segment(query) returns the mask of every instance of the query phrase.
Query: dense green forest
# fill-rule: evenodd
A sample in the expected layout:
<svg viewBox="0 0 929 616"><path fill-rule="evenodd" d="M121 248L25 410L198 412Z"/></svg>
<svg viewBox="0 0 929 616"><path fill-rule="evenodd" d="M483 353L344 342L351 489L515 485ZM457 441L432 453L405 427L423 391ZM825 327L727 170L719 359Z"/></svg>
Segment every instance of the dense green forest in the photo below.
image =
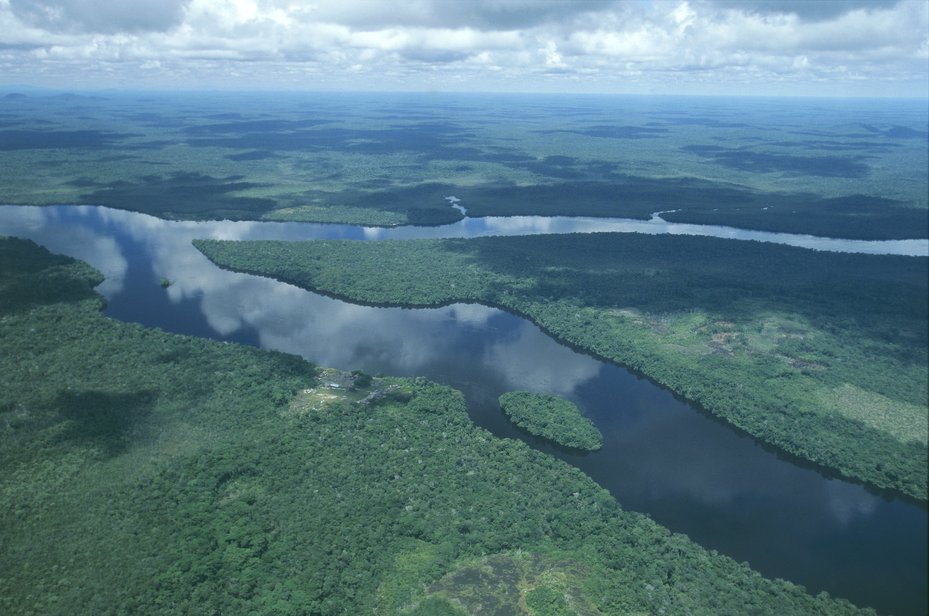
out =
<svg viewBox="0 0 929 616"><path fill-rule="evenodd" d="M599 450L603 444L603 436L588 418L583 416L577 406L568 400L557 396L519 391L505 393L499 397L499 403L502 410L513 423L532 434L540 436L565 447L590 451Z"/></svg>
<svg viewBox="0 0 929 616"><path fill-rule="evenodd" d="M771 581L729 558L707 551L638 514L623 511L612 497L581 472L518 441L495 438L469 421L460 393L421 379L378 378L322 371L294 356L175 335L109 319L101 314L102 299L92 289L101 276L83 263L51 254L26 240L1 239L0 248L0 488L0 610L5 614L420 614L557 614L694 613L716 614L857 613L853 606L781 581ZM330 387L333 378L347 386Z"/></svg>
<svg viewBox="0 0 929 616"><path fill-rule="evenodd" d="M480 97L467 104L457 96L437 97L321 94L275 96L194 93L149 95L0 95L0 203L45 205L80 204L104 205L178 220L281 220L390 226L401 224L437 225L459 221L463 215L445 199L455 195L471 216L559 215L648 219L656 210L672 221L860 239L926 238L929 230L925 112L916 102L887 103L898 125L884 126L887 116L867 106L822 108L795 101L699 101L730 122L713 121L685 100L570 96ZM771 115L789 114L790 123L771 122ZM564 114L566 101L584 113Z"/></svg>
<svg viewBox="0 0 929 616"><path fill-rule="evenodd" d="M426 307L468 300L498 306L530 318L558 338L601 357L628 366L766 442L851 477L925 501L927 493L927 258L824 253L770 244L695 237L597 234L494 238L373 242L328 241L299 243L196 241L197 247L220 266L269 276L358 302Z"/></svg>
<svg viewBox="0 0 929 616"><path fill-rule="evenodd" d="M730 226L747 229L855 239L903 239L923 236L929 225L929 209L911 206L889 199L856 195L827 199L808 194L754 191L739 187L690 178L672 178L650 179L613 173L586 180L574 180L526 186L482 186L458 188L448 187L447 192L459 196L467 206L469 216L509 216L526 215L616 217L647 220L655 212L663 210L662 218L674 222Z"/></svg>

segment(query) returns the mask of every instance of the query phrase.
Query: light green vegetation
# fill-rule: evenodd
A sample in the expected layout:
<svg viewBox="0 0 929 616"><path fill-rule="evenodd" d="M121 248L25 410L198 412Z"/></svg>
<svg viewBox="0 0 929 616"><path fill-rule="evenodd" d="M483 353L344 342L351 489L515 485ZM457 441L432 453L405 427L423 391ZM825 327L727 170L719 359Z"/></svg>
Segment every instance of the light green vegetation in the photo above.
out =
<svg viewBox="0 0 929 616"><path fill-rule="evenodd" d="M333 205L322 206L304 205L306 206L288 207L272 210L262 217L266 220L347 224L373 226L394 226L409 223L408 218L399 212L382 211Z"/></svg>
<svg viewBox="0 0 929 616"><path fill-rule="evenodd" d="M469 421L461 393L420 379L373 379L364 374L319 370L294 356L175 335L109 319L100 313L102 299L91 290L101 276L84 264L53 255L25 240L0 239L0 488L0 613L13 615L222 614L294 615L377 614L490 614L496 604L517 614L742 613L857 614L849 603L810 594L787 582L766 580L746 566L703 549L638 514L623 511L612 497L580 471L514 440L495 438Z"/></svg>
<svg viewBox="0 0 929 616"><path fill-rule="evenodd" d="M362 303L432 306L462 301L496 305L530 318L558 338L601 357L629 366L762 440L848 476L925 501L927 494L927 259L822 253L768 244L690 237L597 234L585 235L375 242L195 242L198 247L220 266L269 276Z"/></svg>
<svg viewBox="0 0 929 616"><path fill-rule="evenodd" d="M577 561L520 552L512 552L463 561L458 567L429 586L412 613L432 616L436 614L529 614L533 616L598 616L604 614L590 601L587 580L590 574L589 570Z"/></svg>
<svg viewBox="0 0 929 616"><path fill-rule="evenodd" d="M398 224L446 224L462 217L444 198L456 195L471 216L573 215L648 219L652 212L677 210L665 216L676 221L854 238L926 237L929 214L925 109L917 102L886 101L880 105L818 102L815 107L798 101L562 96L399 96L327 94L266 96L191 94L179 95L37 96L0 98L0 203L31 204L87 203L134 210L172 219L260 219L387 226Z"/></svg>
<svg viewBox="0 0 929 616"><path fill-rule="evenodd" d="M601 449L603 442L602 435L589 419L585 418L574 403L556 396L526 392L508 392L500 396L499 401L501 408L513 423L533 434L547 439L566 447L591 451Z"/></svg>

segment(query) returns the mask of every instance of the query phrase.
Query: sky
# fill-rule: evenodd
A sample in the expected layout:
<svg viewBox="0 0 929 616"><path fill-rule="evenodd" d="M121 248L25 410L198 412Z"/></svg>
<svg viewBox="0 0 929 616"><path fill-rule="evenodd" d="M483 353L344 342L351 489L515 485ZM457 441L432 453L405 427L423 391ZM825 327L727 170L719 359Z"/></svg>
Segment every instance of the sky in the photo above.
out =
<svg viewBox="0 0 929 616"><path fill-rule="evenodd" d="M929 97L929 0L308 0L0 0L0 87L31 86L79 89L371 90L569 92L658 94Z"/></svg>

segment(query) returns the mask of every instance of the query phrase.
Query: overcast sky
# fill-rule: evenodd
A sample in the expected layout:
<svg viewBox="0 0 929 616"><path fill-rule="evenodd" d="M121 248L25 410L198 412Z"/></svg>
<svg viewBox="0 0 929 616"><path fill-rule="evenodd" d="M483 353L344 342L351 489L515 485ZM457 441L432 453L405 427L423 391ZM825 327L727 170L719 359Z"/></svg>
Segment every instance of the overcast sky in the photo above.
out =
<svg viewBox="0 0 929 616"><path fill-rule="evenodd" d="M597 0L566 2L555 0L7 0L0 0L0 87L20 84L71 88L350 89L354 90L519 91L796 95L929 96L929 0Z"/></svg>

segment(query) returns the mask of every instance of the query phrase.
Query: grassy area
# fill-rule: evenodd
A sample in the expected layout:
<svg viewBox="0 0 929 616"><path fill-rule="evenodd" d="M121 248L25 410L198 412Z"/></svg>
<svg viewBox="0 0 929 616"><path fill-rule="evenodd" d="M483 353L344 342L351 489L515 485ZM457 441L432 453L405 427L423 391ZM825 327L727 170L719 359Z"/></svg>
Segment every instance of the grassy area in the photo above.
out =
<svg viewBox="0 0 929 616"><path fill-rule="evenodd" d="M102 302L92 289L101 276L82 263L52 255L29 241L1 239L0 248L0 418L0 611L6 614L366 614L489 614L495 604L519 614L715 613L859 613L850 603L812 595L787 582L766 580L746 566L703 549L638 514L623 511L608 494L580 471L515 441L495 438L471 423L459 392L419 379L385 379L318 369L293 356L174 335L112 320L100 314Z"/></svg>
<svg viewBox="0 0 929 616"><path fill-rule="evenodd" d="M220 266L264 275L359 302L429 307L461 301L484 302L527 316L560 339L638 371L768 443L851 477L925 501L927 494L927 312L927 260L923 258L830 254L760 243L689 237L598 234L589 235L378 242L195 242L199 248Z"/></svg>
<svg viewBox="0 0 929 616"><path fill-rule="evenodd" d="M382 210L365 209L353 207L332 205L303 205L305 206L286 207L273 210L263 215L264 220L322 223L331 223L386 227L407 224L409 219L401 213Z"/></svg>

